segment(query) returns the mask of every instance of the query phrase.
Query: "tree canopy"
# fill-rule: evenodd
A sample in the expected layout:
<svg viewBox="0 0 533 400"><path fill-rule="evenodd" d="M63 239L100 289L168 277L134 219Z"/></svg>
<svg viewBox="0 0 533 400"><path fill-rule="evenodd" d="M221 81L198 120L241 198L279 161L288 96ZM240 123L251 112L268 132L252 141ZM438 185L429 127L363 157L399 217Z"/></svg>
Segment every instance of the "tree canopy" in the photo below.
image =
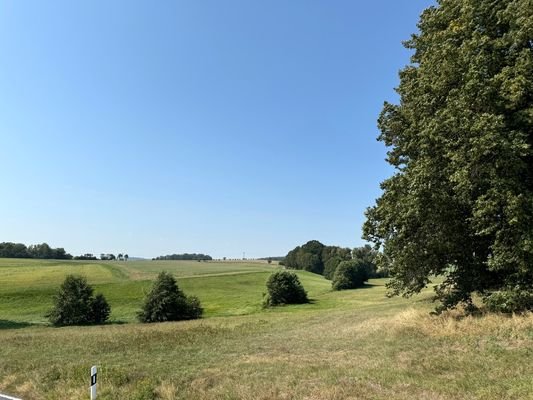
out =
<svg viewBox="0 0 533 400"><path fill-rule="evenodd" d="M309 302L308 296L299 279L295 273L287 271L276 271L269 276L266 284L267 290L267 294L264 300L264 305L268 307L286 304L301 304Z"/></svg>
<svg viewBox="0 0 533 400"><path fill-rule="evenodd" d="M288 268L305 270L319 274L323 274L324 272L325 265L330 258L339 257L342 261L351 258L351 250L347 248L343 248L335 246L326 246L316 240L312 240L301 246L298 246L287 254L284 263Z"/></svg>
<svg viewBox="0 0 533 400"><path fill-rule="evenodd" d="M364 286L364 284L368 279L367 265L362 260L352 259L354 260L342 261L336 269L332 279L332 288L335 290L341 290L352 289Z"/></svg>
<svg viewBox="0 0 533 400"><path fill-rule="evenodd" d="M94 296L94 290L87 282L86 278L78 275L67 275L58 292L54 298L54 306L46 316L54 326L60 326L73 325L96 324L100 324L106 321L110 314L110 307L102 293Z"/></svg>
<svg viewBox="0 0 533 400"><path fill-rule="evenodd" d="M21 243L3 242L0 245L0 258L24 258L47 259L72 259L72 255L66 253L65 248L52 248L46 243L27 246Z"/></svg>
<svg viewBox="0 0 533 400"><path fill-rule="evenodd" d="M186 296L178 286L174 277L170 274L166 272L161 272L154 283L151 290L146 296L142 309L138 314L139 321L147 323L196 319L201 317L203 310L198 299L193 296Z"/></svg>
<svg viewBox="0 0 533 400"><path fill-rule="evenodd" d="M364 237L383 249L383 257L377 257L390 268L392 279L389 285L392 294L412 295L427 286L431 275L443 275L446 279L436 290L443 309L453 307L460 303L472 307L472 294L476 292L492 302L504 292L531 293L533 285L533 10L531 0L439 0L438 5L424 11L418 25L420 31L404 44L414 51L410 64L400 71L399 104L385 103L378 122L381 132L379 139L390 148L387 159L397 172L382 183L383 193L374 206L367 210Z"/></svg>
<svg viewBox="0 0 533 400"><path fill-rule="evenodd" d="M191 253L193 254L185 253L183 254L174 254L156 257L154 260L202 260L200 261L212 260L212 257L208 255L203 254Z"/></svg>

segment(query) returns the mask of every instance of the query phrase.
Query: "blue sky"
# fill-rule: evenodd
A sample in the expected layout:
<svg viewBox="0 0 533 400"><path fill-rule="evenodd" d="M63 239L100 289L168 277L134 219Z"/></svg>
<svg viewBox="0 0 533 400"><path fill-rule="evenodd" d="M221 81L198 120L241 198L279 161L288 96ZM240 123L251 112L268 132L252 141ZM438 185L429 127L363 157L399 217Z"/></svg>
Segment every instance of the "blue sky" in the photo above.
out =
<svg viewBox="0 0 533 400"><path fill-rule="evenodd" d="M299 0L281 1L220 0L186 1L6 1L0 2L0 241L31 243L47 242L75 254L110 252L149 257L178 252L203 252L218 257L254 257L282 255L295 246L315 238L325 243L353 247L363 244L360 233L365 211L380 193L379 183L392 173L384 160L386 149L377 140L376 120L384 100L397 101L393 88L398 84L398 70L408 62L410 53L400 44L415 31L420 11L434 3L428 0L327 1Z"/></svg>

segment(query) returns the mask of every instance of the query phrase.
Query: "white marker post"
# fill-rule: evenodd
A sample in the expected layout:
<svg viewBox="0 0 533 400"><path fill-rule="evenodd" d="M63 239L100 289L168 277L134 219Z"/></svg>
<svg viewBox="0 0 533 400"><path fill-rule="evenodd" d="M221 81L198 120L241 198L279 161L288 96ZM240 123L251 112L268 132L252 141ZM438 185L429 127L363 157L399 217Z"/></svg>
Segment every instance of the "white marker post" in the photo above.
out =
<svg viewBox="0 0 533 400"><path fill-rule="evenodd" d="M96 393L97 385L97 368L96 366L92 366L91 371L91 376L90 395L90 399L92 400L96 400L97 396L97 391Z"/></svg>

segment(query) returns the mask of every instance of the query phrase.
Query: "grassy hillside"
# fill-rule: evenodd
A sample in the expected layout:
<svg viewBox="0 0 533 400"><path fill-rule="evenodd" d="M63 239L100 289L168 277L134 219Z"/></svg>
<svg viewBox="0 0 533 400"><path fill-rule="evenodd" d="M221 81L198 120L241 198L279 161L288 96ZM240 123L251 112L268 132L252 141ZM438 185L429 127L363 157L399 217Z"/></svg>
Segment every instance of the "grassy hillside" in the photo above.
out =
<svg viewBox="0 0 533 400"><path fill-rule="evenodd" d="M178 283L187 293L197 295L206 309L206 316L237 315L249 313L260 309L263 286L267 276L275 267L260 262L233 262L161 261L138 261L118 262L0 259L0 326L11 323L42 324L46 323L44 316L47 310L51 308L53 295L67 274L72 273L85 275L97 291L105 294L112 307L111 322L130 322L135 320L135 313L139 309L145 294L150 288L153 280L159 272L165 270L174 274L178 279ZM311 285L318 277L307 273ZM325 280L322 284L324 290L329 289Z"/></svg>
<svg viewBox="0 0 533 400"><path fill-rule="evenodd" d="M533 317L488 316L475 318L451 314L438 317L430 316L430 291L413 299L385 298L384 280L371 281L367 288L341 292L330 292L328 281L319 276L301 272L300 277L313 300L312 304L261 310L260 305L264 283L272 267L262 264L226 263L217 267L217 263L145 262L138 264L1 260L0 265L0 359L0 389L31 399L82 399L87 397L88 371L92 364L100 365L100 399L443 399L533 399L531 380L533 373ZM133 321L135 312L150 281L161 268L172 271L186 292L200 297L207 310L206 318L197 321L144 325L135 323L88 327L54 328L43 325L42 311L49 307L49 296L67 272L83 272L111 301L114 322Z"/></svg>

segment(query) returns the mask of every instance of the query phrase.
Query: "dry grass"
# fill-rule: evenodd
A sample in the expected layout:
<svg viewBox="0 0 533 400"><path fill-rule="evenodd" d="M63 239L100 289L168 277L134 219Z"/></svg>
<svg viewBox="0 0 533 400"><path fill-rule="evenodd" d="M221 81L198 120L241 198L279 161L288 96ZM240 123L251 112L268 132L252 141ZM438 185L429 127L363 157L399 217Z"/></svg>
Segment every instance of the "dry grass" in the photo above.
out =
<svg viewBox="0 0 533 400"><path fill-rule="evenodd" d="M532 338L529 334L533 329L533 313L507 315L503 314L487 314L480 316L466 315L461 311L450 311L437 316L431 315L424 311L413 308L409 308L395 315L392 319L380 322L387 325L387 329L397 332L416 331L430 337L468 337L493 336L511 341L522 341L531 343Z"/></svg>
<svg viewBox="0 0 533 400"><path fill-rule="evenodd" d="M479 317L462 317L454 313L438 316L428 315L427 310L409 308L387 312L387 316L375 316L354 310L330 313L268 314L259 319L255 316L237 317L180 323L56 329L46 328L18 330L3 334L3 343L15 353L0 352L15 364L0 366L0 387L9 388L26 399L80 399L86 396L84 373L92 360L98 359L101 366L100 399L289 399L304 400L371 399L532 399L533 393L529 379L533 371L530 361L533 347L533 315L515 316L490 315ZM29 345L36 347L27 354L17 353Z"/></svg>

